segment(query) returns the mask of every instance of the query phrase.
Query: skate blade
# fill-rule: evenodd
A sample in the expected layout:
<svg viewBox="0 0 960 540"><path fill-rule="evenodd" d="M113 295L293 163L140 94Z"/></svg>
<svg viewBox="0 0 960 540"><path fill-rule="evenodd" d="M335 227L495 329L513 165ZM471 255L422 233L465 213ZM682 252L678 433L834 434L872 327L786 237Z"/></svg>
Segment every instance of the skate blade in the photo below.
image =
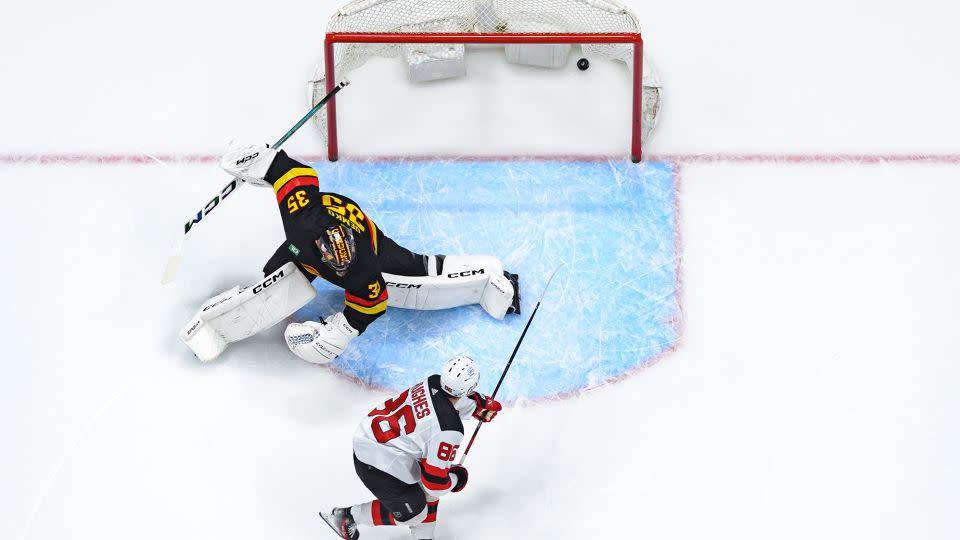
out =
<svg viewBox="0 0 960 540"><path fill-rule="evenodd" d="M334 532L338 538L346 538L341 535L339 530L337 526L331 521L333 519L333 515L320 511L319 514L323 520Z"/></svg>

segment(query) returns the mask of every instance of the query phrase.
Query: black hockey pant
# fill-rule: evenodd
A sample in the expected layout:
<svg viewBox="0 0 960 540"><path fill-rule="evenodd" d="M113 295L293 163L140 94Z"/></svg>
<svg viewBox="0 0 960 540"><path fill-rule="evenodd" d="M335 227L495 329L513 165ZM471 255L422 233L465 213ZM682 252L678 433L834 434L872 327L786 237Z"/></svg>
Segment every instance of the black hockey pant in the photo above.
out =
<svg viewBox="0 0 960 540"><path fill-rule="evenodd" d="M407 521L422 513L427 504L425 493L419 484L407 484L387 473L367 464L362 462L354 454L354 461L356 473L363 483L377 498L380 502L381 511L391 515L375 516L375 520L379 517L382 523L389 523L391 518L397 522L403 522Z"/></svg>

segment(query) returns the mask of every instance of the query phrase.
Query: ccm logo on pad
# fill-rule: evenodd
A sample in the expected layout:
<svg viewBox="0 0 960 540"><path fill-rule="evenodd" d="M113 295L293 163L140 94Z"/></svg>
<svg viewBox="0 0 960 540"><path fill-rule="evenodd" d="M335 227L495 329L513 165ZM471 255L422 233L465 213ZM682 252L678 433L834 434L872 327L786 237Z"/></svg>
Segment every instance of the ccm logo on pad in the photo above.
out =
<svg viewBox="0 0 960 540"><path fill-rule="evenodd" d="M402 288L419 288L423 285L419 284L400 283L390 282L386 282L387 287Z"/></svg>
<svg viewBox="0 0 960 540"><path fill-rule="evenodd" d="M477 270L471 270L451 273L447 274L447 278L451 278L468 277L479 274L485 274L484 269Z"/></svg>
<svg viewBox="0 0 960 540"><path fill-rule="evenodd" d="M273 284L283 277L283 270L267 278L261 283L255 286L253 290L253 295L257 294Z"/></svg>

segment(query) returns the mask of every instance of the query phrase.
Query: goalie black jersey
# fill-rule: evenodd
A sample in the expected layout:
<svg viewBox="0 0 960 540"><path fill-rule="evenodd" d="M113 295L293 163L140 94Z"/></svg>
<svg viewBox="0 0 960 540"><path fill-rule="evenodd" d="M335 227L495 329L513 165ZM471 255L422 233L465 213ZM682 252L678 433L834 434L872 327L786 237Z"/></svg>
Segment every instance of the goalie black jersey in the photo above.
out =
<svg viewBox="0 0 960 540"><path fill-rule="evenodd" d="M387 305L387 288L382 273L383 257L399 259L408 267L403 275L426 275L424 263L385 236L354 200L344 195L321 191L316 170L291 158L283 151L279 151L267 173L266 180L272 183L281 214L287 241L281 249L286 260L293 260L310 279L319 277L345 290L344 314L351 326L362 333L370 323L385 312ZM342 276L323 263L323 256L316 242L329 228L339 225L352 230L356 253L353 260ZM268 267L279 262L272 259Z"/></svg>

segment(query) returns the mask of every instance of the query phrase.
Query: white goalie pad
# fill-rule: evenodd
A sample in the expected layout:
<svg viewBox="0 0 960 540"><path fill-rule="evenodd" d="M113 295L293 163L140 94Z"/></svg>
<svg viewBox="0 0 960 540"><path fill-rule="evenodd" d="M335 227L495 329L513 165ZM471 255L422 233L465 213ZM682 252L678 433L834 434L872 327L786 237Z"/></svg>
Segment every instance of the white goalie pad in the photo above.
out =
<svg viewBox="0 0 960 540"><path fill-rule="evenodd" d="M435 258L431 256L430 275L417 277L383 274L388 290L388 306L421 310L437 310L475 304L480 304L494 319L503 319L518 298L518 292L509 278L505 277L501 262L494 256L447 256L443 261L441 270L437 272Z"/></svg>
<svg viewBox="0 0 960 540"><path fill-rule="evenodd" d="M244 339L272 326L290 315L315 297L316 291L307 279L297 268L294 263L289 262L251 287L235 287L208 300L190 322L181 330L179 337L201 361L209 361L220 355L229 343Z"/></svg>

